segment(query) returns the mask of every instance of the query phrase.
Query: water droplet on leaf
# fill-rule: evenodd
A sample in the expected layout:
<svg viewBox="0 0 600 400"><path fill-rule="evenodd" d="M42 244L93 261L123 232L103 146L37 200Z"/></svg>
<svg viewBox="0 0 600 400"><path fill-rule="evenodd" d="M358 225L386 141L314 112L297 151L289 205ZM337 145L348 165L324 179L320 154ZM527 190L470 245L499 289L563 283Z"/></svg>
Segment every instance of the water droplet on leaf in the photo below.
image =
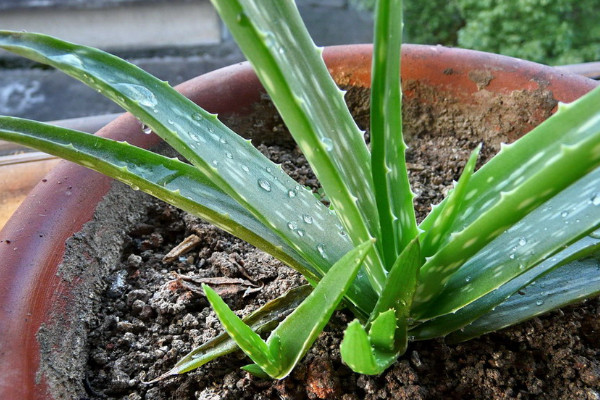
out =
<svg viewBox="0 0 600 400"><path fill-rule="evenodd" d="M317 250L319 253L323 258L327 258L327 256L325 252L325 248L324 244L318 244L317 246Z"/></svg>
<svg viewBox="0 0 600 400"><path fill-rule="evenodd" d="M323 144L326 150L329 151L333 150L333 141L329 138L323 138L321 141Z"/></svg>
<svg viewBox="0 0 600 400"><path fill-rule="evenodd" d="M257 181L260 188L268 192L272 191L271 190L271 183L265 179L261 178Z"/></svg>

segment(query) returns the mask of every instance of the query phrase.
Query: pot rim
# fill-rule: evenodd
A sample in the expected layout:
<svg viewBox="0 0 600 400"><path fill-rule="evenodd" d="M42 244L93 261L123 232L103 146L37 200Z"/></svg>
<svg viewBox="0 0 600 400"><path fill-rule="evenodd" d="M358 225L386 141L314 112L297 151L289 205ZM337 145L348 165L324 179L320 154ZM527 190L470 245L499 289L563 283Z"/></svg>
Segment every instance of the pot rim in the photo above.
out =
<svg viewBox="0 0 600 400"><path fill-rule="evenodd" d="M0 232L0 339L0 398L30 399L49 397L46 379L37 376L40 360L40 348L36 335L41 326L49 320L53 305L62 305L76 284L63 281L56 273L64 254L66 240L92 218L97 204L110 189L112 180L91 170L63 161L56 167L37 185ZM467 89L458 96L468 102L474 93L484 88L490 91L505 93L515 90L544 88L551 91L556 99L569 103L597 86L598 82L546 66L509 57L469 50L437 46L403 45L402 77L413 79L454 92L461 86ZM245 113L260 96L261 87L249 64L245 62L207 73L177 86L178 90L213 113L229 114L233 109L234 101L239 113ZM330 71L340 83L369 87L372 45L328 46L323 54ZM97 134L117 140L126 140L131 144L147 148L159 144L158 136L141 134L141 127L136 118L127 113L99 130ZM487 71L490 75L477 75L473 71Z"/></svg>

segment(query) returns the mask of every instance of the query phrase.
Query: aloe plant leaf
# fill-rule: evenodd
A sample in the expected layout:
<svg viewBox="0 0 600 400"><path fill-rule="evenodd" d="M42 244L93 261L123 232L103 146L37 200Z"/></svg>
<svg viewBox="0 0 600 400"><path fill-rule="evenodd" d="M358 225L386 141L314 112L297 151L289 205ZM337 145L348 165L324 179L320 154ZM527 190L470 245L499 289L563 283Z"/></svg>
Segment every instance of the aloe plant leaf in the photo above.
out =
<svg viewBox="0 0 600 400"><path fill-rule="evenodd" d="M477 159L482 146L481 143L471 154L455 187L448 195L448 199L444 202L432 212L437 214L430 229L423 234L421 242L421 250L424 257L428 257L435 253L439 247L448 237L450 233L449 230L452 224L461 211L466 193L467 185L475 169Z"/></svg>
<svg viewBox="0 0 600 400"><path fill-rule="evenodd" d="M339 220L307 190L299 185L245 140L217 120L216 116L206 112L162 81L127 62L99 50L62 41L45 35L22 32L0 31L0 47L33 60L53 66L99 91L136 116L192 163L221 190L250 211L255 218L278 235L316 270L322 275L341 257L353 247L344 230L337 228ZM369 312L375 302L375 295L364 274L360 274L353 288L348 294L350 302L365 312Z"/></svg>
<svg viewBox="0 0 600 400"><path fill-rule="evenodd" d="M283 295L269 302L242 319L254 331L259 334L271 332L277 325L282 320L292 312L311 292L313 288L309 285L305 285L291 289ZM180 360L177 363L173 368L151 382L159 381L173 375L182 374L197 368L218 357L230 353L239 349L238 345L234 342L228 334L225 332L207 342L195 348Z"/></svg>
<svg viewBox="0 0 600 400"><path fill-rule="evenodd" d="M383 291L371 315L369 335L367 336L365 328L357 321L353 321L345 331L341 349L342 357L347 364L356 372L372 375L380 373L392 364L399 356L405 352L408 344L408 319L415 290L420 266L422 265L418 238L414 238L399 256L389 272Z"/></svg>
<svg viewBox="0 0 600 400"><path fill-rule="evenodd" d="M314 279L319 276L318 272L292 249L278 236L262 224L234 200L220 190L197 169L176 159L169 158L123 143L84 133L24 119L9 117L0 117L0 138L34 148L80 164L114 178L201 217L228 232L233 234L263 250Z"/></svg>
<svg viewBox="0 0 600 400"><path fill-rule="evenodd" d="M408 316L412 306L413 298L417 285L420 266L422 265L422 259L420 251L420 242L415 237L398 257L388 274L384 289L370 316L373 318L390 309L396 310L396 316L400 322Z"/></svg>
<svg viewBox="0 0 600 400"><path fill-rule="evenodd" d="M395 344L396 319L395 310L391 309L380 314L372 322L369 332L369 340L372 346L375 348L390 352L394 350Z"/></svg>
<svg viewBox="0 0 600 400"><path fill-rule="evenodd" d="M488 313L464 328L449 335L448 339L452 342L462 341L524 321L533 317L578 301L600 294L600 279L598 253L593 257L575 261L555 269L530 284Z"/></svg>
<svg viewBox="0 0 600 400"><path fill-rule="evenodd" d="M442 279L443 288L425 302L413 308L414 317L421 319L426 319L453 312L497 288L596 229L600 224L600 168L597 168L539 207L510 228L472 257L449 277Z"/></svg>
<svg viewBox="0 0 600 400"><path fill-rule="evenodd" d="M202 286L206 296L222 324L227 332L243 351L266 373L270 376L277 376L281 366L279 362L273 357L267 344L262 338L247 325L232 311L216 292L207 285L203 284Z"/></svg>
<svg viewBox="0 0 600 400"><path fill-rule="evenodd" d="M282 355L282 367L278 375L273 377L280 379L288 375L293 368L314 342L328 321L356 276L360 266L373 246L373 241L369 241L358 246L343 257L335 264L321 280L310 295L272 332L268 340L270 343L276 336L281 343Z"/></svg>
<svg viewBox="0 0 600 400"><path fill-rule="evenodd" d="M256 364L251 364L241 367L241 369L246 371L259 378L265 379L269 379L270 377L263 369Z"/></svg>
<svg viewBox="0 0 600 400"><path fill-rule="evenodd" d="M578 260L597 254L600 250L600 239L590 236L586 236L556 254L549 257L534 267L501 286L453 313L443 315L420 324L410 330L410 335L417 340L424 340L447 335L462 328L489 313L493 313L498 305L504 302L524 287L539 279L550 271ZM523 297L523 291L518 294ZM463 332L456 334L462 336ZM481 334L486 333L481 330Z"/></svg>
<svg viewBox="0 0 600 400"><path fill-rule="evenodd" d="M344 362L354 371L358 373L370 375L376 375L382 372L394 362L397 358L396 352L385 352L373 347L371 342L364 328L358 320L353 320L348 326L344 334L344 338L340 347L340 351Z"/></svg>
<svg viewBox="0 0 600 400"><path fill-rule="evenodd" d="M405 155L406 146L402 134L401 90L400 81L400 53L402 38L402 15L402 1L398 0L377 1L371 85L371 127L370 131L371 145L371 158L374 186L380 220L382 243L387 266L391 266L400 252L418 233L413 204L414 195L411 190L406 166Z"/></svg>
<svg viewBox="0 0 600 400"><path fill-rule="evenodd" d="M364 259L373 246L373 242L369 241L355 248L342 257L328 272L320 281L310 295L276 328L272 332L266 342L238 317L234 314L220 297L209 286L203 285L207 298L212 306L227 332L238 345L256 364L260 369L273 378L281 379L288 375L293 368L310 347L328 321L356 276Z"/></svg>
<svg viewBox="0 0 600 400"><path fill-rule="evenodd" d="M330 76L321 56L321 50L315 46L300 17L293 0L212 0L214 5L247 58L252 64L294 138L311 165L354 244L381 237L371 175L370 156L362 135L352 118L343 99L343 92L339 90ZM377 254L371 254L366 263L375 290L379 292L385 279L385 270Z"/></svg>
<svg viewBox="0 0 600 400"><path fill-rule="evenodd" d="M600 156L600 117L597 111L597 105L600 101L600 89L595 89L577 101L561 108L555 115L518 141L503 150L493 159L473 175L468 184L465 209L455 221L449 241L422 267L420 282L415 301L420 314L424 314L425 303L434 296L460 266L483 247L533 210L597 166ZM565 132L561 136L555 132ZM539 221L533 225L539 227Z"/></svg>

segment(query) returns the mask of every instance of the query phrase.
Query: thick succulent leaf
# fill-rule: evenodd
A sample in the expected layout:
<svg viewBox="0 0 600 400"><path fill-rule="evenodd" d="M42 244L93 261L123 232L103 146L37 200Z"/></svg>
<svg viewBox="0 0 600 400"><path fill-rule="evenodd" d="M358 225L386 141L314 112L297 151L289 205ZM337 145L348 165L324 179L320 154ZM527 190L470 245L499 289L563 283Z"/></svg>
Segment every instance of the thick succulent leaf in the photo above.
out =
<svg viewBox="0 0 600 400"><path fill-rule="evenodd" d="M251 212L254 217L278 235L323 275L334 262L350 250L352 246L344 231L338 228L339 220L307 190L299 185L246 141L218 121L215 115L207 113L168 85L133 65L102 51L65 42L45 35L21 32L0 31L0 47L42 63L55 67L102 93L135 115L193 164L219 188ZM359 308L368 312L376 301L365 275L361 274L349 294L350 301Z"/></svg>
<svg viewBox="0 0 600 400"><path fill-rule="evenodd" d="M349 252L336 262L311 293L278 327L274 329L266 342L255 332L230 310L223 300L211 289L206 285L202 285L206 295L227 332L238 345L256 364L260 369L273 378L281 379L288 375L293 368L313 343L337 307L356 276L361 264L373 245L371 241L360 245Z"/></svg>
<svg viewBox="0 0 600 400"><path fill-rule="evenodd" d="M293 368L314 342L328 321L356 276L361 265L368 253L372 250L373 242L369 241L360 245L348 253L337 262L320 281L313 291L272 333L267 342L271 343L273 337L278 337L281 343L282 355L281 369L278 375L273 377L280 379L288 375Z"/></svg>
<svg viewBox="0 0 600 400"><path fill-rule="evenodd" d="M37 122L11 117L0 117L0 139L22 144L85 166L109 176L203 218L224 230L237 236L290 265L304 274L315 279L319 276L318 272L279 237L261 223L234 200L220 190L197 169L176 159L169 158L123 143L84 133Z"/></svg>
<svg viewBox="0 0 600 400"><path fill-rule="evenodd" d="M352 118L344 101L343 94L333 82L321 57L321 50L315 46L306 29L293 0L212 0L214 5L244 53L252 64L294 138L311 165L354 244L362 243L374 237L379 238L379 225L371 175L370 156L362 135ZM367 263L369 274L376 290L380 292L385 276L383 265L376 255L371 254Z"/></svg>
<svg viewBox="0 0 600 400"><path fill-rule="evenodd" d="M387 266L391 266L399 254L418 233L413 204L414 195L411 190L406 166L405 155L406 146L402 134L402 123L400 73L400 51L402 39L402 19L402 0L383 0L377 2L371 85L371 127L370 131L371 159L375 192L380 220L382 245Z"/></svg>
<svg viewBox="0 0 600 400"><path fill-rule="evenodd" d="M397 354L393 352L382 351L373 347L371 342L364 328L358 320L353 320L348 326L344 334L344 338L341 344L340 349L343 361L355 372L368 375L376 375L382 372L392 364L397 358Z"/></svg>
<svg viewBox="0 0 600 400"><path fill-rule="evenodd" d="M312 291L311 285L304 285L297 288L291 289L282 296L267 303L241 320L248 325L258 334L270 332L276 327L278 323L291 313ZM173 375L182 374L197 368L218 357L230 353L239 349L238 345L235 343L227 333L222 333L209 341L194 349L184 357L169 371L154 380L157 381Z"/></svg>
<svg viewBox="0 0 600 400"><path fill-rule="evenodd" d="M422 260L419 241L416 237L408 245L396 260L389 273L382 293L371 315L373 319L388 310L393 308L396 312L396 316L400 324L409 315L418 281L419 270L422 264Z"/></svg>
<svg viewBox="0 0 600 400"><path fill-rule="evenodd" d="M376 318L372 322L369 332L369 340L372 346L377 349L390 352L394 351L395 345L396 318L395 314L395 310L391 309L382 313Z"/></svg>
<svg viewBox="0 0 600 400"><path fill-rule="evenodd" d="M515 324L533 317L575 302L600 294L600 279L598 253L595 257L574 261L551 271L522 289L492 311L464 328L450 335L448 339L452 342L462 341Z"/></svg>
<svg viewBox="0 0 600 400"><path fill-rule="evenodd" d="M373 375L381 373L401 355L405 352L408 344L408 318L416 287L419 269L422 263L418 238L414 238L404 250L397 259L389 273L382 293L371 315L369 336L367 336L365 328L356 320L351 323L345 332L341 348L342 356L345 362L356 372Z"/></svg>
<svg viewBox="0 0 600 400"><path fill-rule="evenodd" d="M262 338L247 325L233 312L214 290L213 291L208 285L202 284L206 296L226 331L230 336L247 355L266 373L270 376L276 376L280 368L280 363L273 356L270 351L269 347Z"/></svg>
<svg viewBox="0 0 600 400"><path fill-rule="evenodd" d="M577 260L588 257L600 251L600 239L590 236L586 236L558 253L548 258L532 268L491 292L451 314L446 314L423 323L411 329L409 334L416 340L423 340L447 335L464 327L470 323L489 313L493 313L497 306L505 301L521 289L535 281L548 272ZM537 308L531 307L530 311L537 313ZM524 291L518 294L523 297Z"/></svg>
<svg viewBox="0 0 600 400"><path fill-rule="evenodd" d="M448 241L422 268L420 282L415 301L419 310L418 315L425 315L426 304L441 288L456 270L486 245L540 205L595 168L600 160L600 114L597 107L600 102L600 87L570 105L562 106L556 114L511 146L506 147L493 159L472 176L468 184L465 209L455 221ZM539 227L539 221L534 226ZM424 226L429 227L430 222Z"/></svg>
<svg viewBox="0 0 600 400"><path fill-rule="evenodd" d="M430 229L422 234L421 249L423 257L428 257L435 253L439 247L441 243L444 243L450 234L449 230L452 224L461 211L466 193L467 185L475 169L477 159L482 146L480 144L471 154L455 187L448 195L448 199L444 202L432 212L437 214Z"/></svg>
<svg viewBox="0 0 600 400"><path fill-rule="evenodd" d="M448 277L442 279L443 288L436 293L432 293L426 301L413 308L413 315L422 320L453 312L501 286L594 230L600 225L600 168L597 168L539 207L503 233L474 256L467 260L465 264ZM446 266L442 265L435 268L442 270Z"/></svg>

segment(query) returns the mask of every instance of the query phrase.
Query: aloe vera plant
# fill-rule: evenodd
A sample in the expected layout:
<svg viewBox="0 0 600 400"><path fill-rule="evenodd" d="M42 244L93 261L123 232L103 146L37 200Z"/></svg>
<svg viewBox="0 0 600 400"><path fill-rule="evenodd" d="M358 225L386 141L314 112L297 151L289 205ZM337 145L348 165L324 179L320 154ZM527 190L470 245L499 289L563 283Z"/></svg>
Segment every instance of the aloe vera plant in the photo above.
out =
<svg viewBox="0 0 600 400"><path fill-rule="evenodd" d="M331 203L330 209L234 132L166 84L122 60L101 51L33 33L0 31L0 47L59 69L98 90L136 116L188 160L189 164L119 142L17 118L0 117L0 138L38 148L106 174L201 217L273 255L303 274L314 288L300 287L269 303L242 320L207 286L204 292L227 332L191 352L163 376L184 373L239 347L254 361L245 368L256 375L284 378L308 350L340 302L350 308L357 318L346 329L340 352L347 365L358 373L379 374L405 352L410 341L445 336L458 341L490 332L600 292L598 262L600 242L600 89L570 104L561 104L556 114L514 144L504 146L492 160L474 172L479 149L475 148L452 192L417 225L405 161L405 145L402 138L400 67L402 5L400 0L377 1L371 94L371 148L367 147L344 102L344 94L331 79L317 48L305 29L292 0L212 0L216 8L251 63L318 178Z"/></svg>

